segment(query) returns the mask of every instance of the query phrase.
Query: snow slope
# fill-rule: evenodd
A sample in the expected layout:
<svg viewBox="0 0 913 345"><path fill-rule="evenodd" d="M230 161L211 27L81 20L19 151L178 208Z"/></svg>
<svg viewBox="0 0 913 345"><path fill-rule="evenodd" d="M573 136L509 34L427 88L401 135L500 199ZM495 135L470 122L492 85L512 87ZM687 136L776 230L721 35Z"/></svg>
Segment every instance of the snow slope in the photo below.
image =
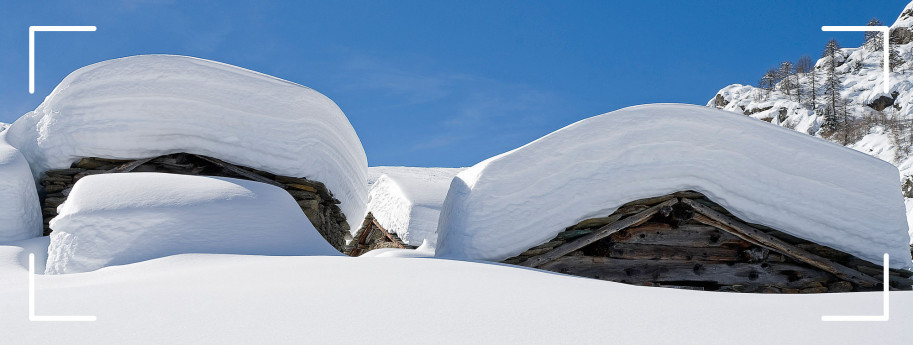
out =
<svg viewBox="0 0 913 345"><path fill-rule="evenodd" d="M0 135L0 244L40 236L43 230L42 217L35 185L27 162L20 152L6 142L6 132L2 131Z"/></svg>
<svg viewBox="0 0 913 345"><path fill-rule="evenodd" d="M67 168L76 159L88 156L121 159L143 158L178 152L187 152L215 157L233 163L287 176L304 177L324 182L337 198L353 229L359 227L367 197L366 178L367 160L360 141L351 125L335 103L318 92L294 83L234 66L191 57L164 55L141 55L105 61L81 68L67 76L39 107L18 119L8 130L8 141L24 154L36 176L48 169Z"/></svg>
<svg viewBox="0 0 913 345"><path fill-rule="evenodd" d="M39 253L39 239L0 248L0 329L4 344L487 344L596 344L610 342L621 344L777 344L851 344L855 343L910 344L913 340L908 326L913 318L913 293L905 291L890 292L890 322L821 322L821 315L880 315L882 292L803 295L776 295L720 293L633 286L504 265L420 258L276 257L192 254L168 257L81 274L36 277L36 315L95 315L96 322L28 322L27 270L21 264L31 249Z"/></svg>
<svg viewBox="0 0 913 345"><path fill-rule="evenodd" d="M898 172L894 166L852 150L809 136L727 112L694 105L658 104L631 107L579 121L517 149L486 160L458 174L454 180L443 206L438 231L437 256L500 261L551 239L563 229L584 219L609 215L625 202L685 190L700 191L745 221L764 225L844 251L879 264L885 251L890 254L892 267L910 267L911 261L903 198L897 186Z"/></svg>
<svg viewBox="0 0 913 345"><path fill-rule="evenodd" d="M428 168L406 167L369 167L368 172L370 188L367 209L384 228L395 233L409 245L420 246L426 239L432 246L436 241L436 231L441 207L453 177L464 168Z"/></svg>
<svg viewBox="0 0 913 345"><path fill-rule="evenodd" d="M59 208L60 214L51 221L52 232L48 253L47 274L88 272L103 267L130 263L182 253L215 253L281 255L339 255L337 251L325 241L311 224L290 195L280 188L259 182L228 178L155 173L131 173L93 175L82 178L75 185L66 202Z"/></svg>

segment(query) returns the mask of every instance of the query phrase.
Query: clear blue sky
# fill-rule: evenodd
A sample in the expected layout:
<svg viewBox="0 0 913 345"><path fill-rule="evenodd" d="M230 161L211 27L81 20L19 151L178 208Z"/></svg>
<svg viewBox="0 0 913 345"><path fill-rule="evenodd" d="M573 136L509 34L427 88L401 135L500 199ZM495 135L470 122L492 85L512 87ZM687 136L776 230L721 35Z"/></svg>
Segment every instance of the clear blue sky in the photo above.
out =
<svg viewBox="0 0 913 345"><path fill-rule="evenodd" d="M754 83L765 70L783 60L795 60L804 53L817 58L828 38L837 38L843 46L859 46L863 33L821 33L821 25L863 25L873 16L891 25L908 0L726 1L379 1L373 2L351 1L20 1L0 0L0 122L10 122L37 106L68 73L83 66L108 59L139 54L162 53L194 56L233 64L309 86L333 99L345 112L362 140L371 165L466 166L519 146L580 119L637 104L663 102L705 104L720 88L733 83ZM28 95L28 29L29 25L96 25L97 33L38 33L37 84L35 95Z"/></svg>

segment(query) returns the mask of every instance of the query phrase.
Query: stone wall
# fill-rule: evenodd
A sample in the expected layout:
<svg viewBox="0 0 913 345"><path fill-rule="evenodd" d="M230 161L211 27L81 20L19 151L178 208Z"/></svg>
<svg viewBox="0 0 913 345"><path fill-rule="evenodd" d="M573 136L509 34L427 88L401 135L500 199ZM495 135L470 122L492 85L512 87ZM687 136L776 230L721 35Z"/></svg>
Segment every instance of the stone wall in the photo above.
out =
<svg viewBox="0 0 913 345"><path fill-rule="evenodd" d="M89 175L109 173L142 172L153 172L228 177L252 180L272 184L284 189L291 195L319 233L338 250L343 251L347 237L350 236L346 217L338 206L339 202L323 183L302 177L288 177L230 164L211 157L182 153L136 160L116 160L100 158L84 158L71 165L68 169L48 170L40 181L44 191L40 191L45 228L44 235L49 235L52 231L49 226L50 220L57 215L57 207L65 201L74 184L80 179Z"/></svg>

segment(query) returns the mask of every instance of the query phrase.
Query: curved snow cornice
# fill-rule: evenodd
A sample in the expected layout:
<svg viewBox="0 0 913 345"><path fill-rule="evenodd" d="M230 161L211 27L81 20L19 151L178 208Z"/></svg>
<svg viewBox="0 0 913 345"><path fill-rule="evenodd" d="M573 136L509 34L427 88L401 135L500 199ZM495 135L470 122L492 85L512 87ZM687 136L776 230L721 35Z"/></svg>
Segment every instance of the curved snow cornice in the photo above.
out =
<svg viewBox="0 0 913 345"><path fill-rule="evenodd" d="M894 166L850 149L787 129L728 112L695 105L657 104L630 107L577 122L519 148L484 161L460 173L453 181L440 215L437 256L500 261L551 239L566 227L585 219L609 215L625 202L685 190L700 191L744 221L765 225L808 240L829 246L880 264L884 252L890 253L892 266L909 268L911 261L904 203L898 187L899 174Z"/></svg>
<svg viewBox="0 0 913 345"><path fill-rule="evenodd" d="M285 176L303 177L324 182L339 200L352 228L356 229L364 212L367 195L366 177L367 159L359 138L343 113L335 103L316 91L291 82L227 64L191 57L167 55L140 55L104 61L74 71L61 82L39 107L20 118L8 130L8 139L28 160L36 177L48 169L65 168L80 157L97 157L117 159L136 159L180 152L200 154Z"/></svg>

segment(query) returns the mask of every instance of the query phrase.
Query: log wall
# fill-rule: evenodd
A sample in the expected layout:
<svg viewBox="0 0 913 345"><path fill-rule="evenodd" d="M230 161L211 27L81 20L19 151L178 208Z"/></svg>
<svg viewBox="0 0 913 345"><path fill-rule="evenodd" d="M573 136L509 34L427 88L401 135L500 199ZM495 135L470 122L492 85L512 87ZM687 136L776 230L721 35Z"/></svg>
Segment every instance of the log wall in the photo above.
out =
<svg viewBox="0 0 913 345"><path fill-rule="evenodd" d="M784 243L809 255L797 257L794 252L784 254L753 240L734 234L732 228L708 218L683 202L675 203L672 199L687 200L699 208L736 220L728 211L699 193L687 191L659 197L639 200L624 205L611 215L585 220L567 228L550 241L532 248L503 262L538 268L566 274L638 285L660 286L715 291L779 293L813 293L881 290L880 284L873 286L862 280L845 280L816 266L814 262L804 261L803 257L817 257L829 263L867 274L864 279L881 281L881 267L838 250L792 236L763 226L741 224L762 235ZM635 225L614 232L593 242L579 240L644 214L653 214L647 221L627 222ZM891 269L891 288L906 290L913 288L913 272ZM658 212L650 212L663 205L668 205ZM578 249L573 243L587 243Z"/></svg>

